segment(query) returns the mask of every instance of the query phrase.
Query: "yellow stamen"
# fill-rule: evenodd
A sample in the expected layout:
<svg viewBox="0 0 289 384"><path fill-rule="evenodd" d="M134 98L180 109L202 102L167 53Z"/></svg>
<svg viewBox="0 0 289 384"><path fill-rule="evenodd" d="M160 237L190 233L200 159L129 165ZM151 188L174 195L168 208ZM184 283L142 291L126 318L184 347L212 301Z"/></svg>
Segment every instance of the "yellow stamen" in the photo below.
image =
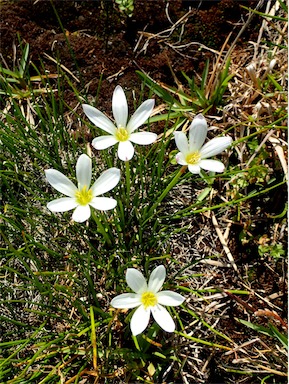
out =
<svg viewBox="0 0 289 384"><path fill-rule="evenodd" d="M146 309L150 306L155 306L157 303L157 298L155 294L153 292L147 291L148 292L144 292L141 297L141 301L143 305L145 308Z"/></svg>
<svg viewBox="0 0 289 384"><path fill-rule="evenodd" d="M123 127L119 127L116 132L115 135L116 139L119 141L123 142L128 140L129 136L129 134L127 130Z"/></svg>
<svg viewBox="0 0 289 384"><path fill-rule="evenodd" d="M187 155L185 159L188 164L193 165L198 164L199 160L200 162L201 156L199 152L192 152Z"/></svg>
<svg viewBox="0 0 289 384"><path fill-rule="evenodd" d="M91 189L87 190L87 186L85 186L80 190L78 190L75 194L76 200L79 205L83 205L84 206L91 202L91 201L93 198L92 190Z"/></svg>

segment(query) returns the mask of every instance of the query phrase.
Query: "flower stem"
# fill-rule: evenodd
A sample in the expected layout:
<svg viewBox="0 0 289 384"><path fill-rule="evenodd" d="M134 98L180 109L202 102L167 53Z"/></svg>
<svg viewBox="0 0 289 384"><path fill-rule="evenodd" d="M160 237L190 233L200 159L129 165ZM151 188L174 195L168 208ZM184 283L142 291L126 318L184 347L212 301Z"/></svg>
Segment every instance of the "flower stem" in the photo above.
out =
<svg viewBox="0 0 289 384"><path fill-rule="evenodd" d="M96 329L94 314L93 308L94 307L90 306L90 310L91 326L91 342L93 349L93 367L96 372L97 370L97 351L96 336L96 332L95 327Z"/></svg>
<svg viewBox="0 0 289 384"><path fill-rule="evenodd" d="M134 342L135 346L138 351L141 351L137 338L137 337L132 335L132 338Z"/></svg>
<svg viewBox="0 0 289 384"><path fill-rule="evenodd" d="M111 246L111 240L105 228L101 222L100 218L96 215L94 211L92 209L92 216L94 220L97 225L98 231L103 237L103 238L108 245Z"/></svg>
<svg viewBox="0 0 289 384"><path fill-rule="evenodd" d="M152 206L149 210L147 214L146 213L147 218L145 219L144 223L152 216L153 216L155 210L162 201L173 187L176 185L179 179L185 171L187 167L188 166L184 165L174 177L164 190L160 196L157 200Z"/></svg>
<svg viewBox="0 0 289 384"><path fill-rule="evenodd" d="M127 204L129 205L130 188L130 168L129 161L125 161L125 169L126 181L127 197Z"/></svg>

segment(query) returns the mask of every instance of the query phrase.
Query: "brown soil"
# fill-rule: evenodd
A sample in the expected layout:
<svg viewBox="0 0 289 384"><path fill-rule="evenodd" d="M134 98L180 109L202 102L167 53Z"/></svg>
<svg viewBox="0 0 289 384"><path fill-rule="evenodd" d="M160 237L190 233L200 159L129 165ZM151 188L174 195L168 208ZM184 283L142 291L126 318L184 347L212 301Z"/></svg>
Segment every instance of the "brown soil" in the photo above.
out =
<svg viewBox="0 0 289 384"><path fill-rule="evenodd" d="M1 53L10 69L13 62L13 43L19 48L19 40L30 43L31 60L39 69L43 68L51 73L57 73L57 67L45 54L55 58L78 78L77 89L87 86L89 94L95 96L101 79L102 79L100 96L98 102L103 108L109 110L110 96L117 83L128 89L139 88L140 81L135 72L140 69L151 75L154 79L170 84L174 84L171 68L177 76L183 71L190 76L194 73L201 73L205 60L212 55L208 50L199 50L199 45L191 45L181 51L173 49L172 44L183 45L195 41L218 51L231 31L233 40L239 30L236 26L245 11L239 6L243 3L249 6L248 2L230 0L214 1L207 1L198 9L195 1L170 0L148 1L135 0L135 9L131 19L120 13L113 1L71 1L23 0L21 1L2 1L1 6L2 17L0 22L1 38ZM190 11L186 18L185 29L176 28L169 39L150 39L148 46L144 46L150 34L156 34L169 28ZM75 95L71 92L67 91L65 103L76 104ZM252 31L248 29L242 38L246 40ZM142 30L148 34L140 39ZM17 57L21 57L21 52L17 49ZM167 3L167 15L165 9Z"/></svg>

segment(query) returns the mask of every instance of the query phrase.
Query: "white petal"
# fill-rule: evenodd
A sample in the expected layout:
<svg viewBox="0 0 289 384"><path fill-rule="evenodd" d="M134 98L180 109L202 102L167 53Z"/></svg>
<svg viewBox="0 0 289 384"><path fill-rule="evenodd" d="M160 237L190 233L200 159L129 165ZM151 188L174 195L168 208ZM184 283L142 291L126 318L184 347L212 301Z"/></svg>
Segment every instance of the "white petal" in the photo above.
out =
<svg viewBox="0 0 289 384"><path fill-rule="evenodd" d="M149 99L142 103L138 109L135 112L130 119L127 125L127 129L130 133L134 131L144 123L145 123L151 114L154 107L154 103L155 103L154 99Z"/></svg>
<svg viewBox="0 0 289 384"><path fill-rule="evenodd" d="M201 157L202 159L206 158L211 157L220 153L225 150L228 146L230 146L232 142L232 138L230 137L218 137L220 138L215 138L206 143L201 149L200 151Z"/></svg>
<svg viewBox="0 0 289 384"><path fill-rule="evenodd" d="M123 293L125 294L121 294L112 299L111 303L110 303L112 307L117 308L134 308L140 305L141 305L140 296L136 294L130 293Z"/></svg>
<svg viewBox="0 0 289 384"><path fill-rule="evenodd" d="M117 202L115 199L107 197L94 197L90 203L89 204L94 208L98 210L107 211L105 210L110 210L115 208L117 204Z"/></svg>
<svg viewBox="0 0 289 384"><path fill-rule="evenodd" d="M157 134L149 132L140 132L136 133L132 133L130 136L130 141L131 141L136 144L144 145L148 145L153 143L157 138Z"/></svg>
<svg viewBox="0 0 289 384"><path fill-rule="evenodd" d="M64 175L60 172L56 170L52 169L47 169L49 170L45 170L46 177L48 181L52 186L54 188L58 191L70 197L74 197L77 190L76 186Z"/></svg>
<svg viewBox="0 0 289 384"><path fill-rule="evenodd" d="M84 112L90 121L98 127L105 131L109 133L114 134L116 130L115 126L110 119L105 116L102 112L95 108L89 105L85 104L82 105Z"/></svg>
<svg viewBox="0 0 289 384"><path fill-rule="evenodd" d="M163 307L161 305L157 305L151 308L151 309L153 316L155 320L161 328L167 332L173 332L175 329L175 324L171 316L167 310Z"/></svg>
<svg viewBox="0 0 289 384"><path fill-rule="evenodd" d="M182 304L185 299L183 296L175 292L171 291L160 291L162 292L158 292L156 295L158 299L158 303L163 305L170 306L177 306L181 304Z"/></svg>
<svg viewBox="0 0 289 384"><path fill-rule="evenodd" d="M143 332L147 326L149 322L150 316L150 309L145 310L143 306L142 305L138 308L137 308L132 317L130 325L132 333L135 336Z"/></svg>
<svg viewBox="0 0 289 384"><path fill-rule="evenodd" d="M188 168L191 173L195 174L199 174L201 170L201 169L199 165L190 165L192 164L188 165Z"/></svg>
<svg viewBox="0 0 289 384"><path fill-rule="evenodd" d="M92 186L91 189L94 197L105 193L109 191L115 187L118 183L120 179L120 170L114 167L103 172L100 176L95 182Z"/></svg>
<svg viewBox="0 0 289 384"><path fill-rule="evenodd" d="M120 160L126 161L131 160L134 154L134 148L131 142L130 141L126 141L124 142L119 142L118 151L118 156Z"/></svg>
<svg viewBox="0 0 289 384"><path fill-rule="evenodd" d="M47 207L50 211L55 212L63 212L68 211L75 208L78 204L74 198L68 197L64 197L66 198L61 198L53 200L47 204Z"/></svg>
<svg viewBox="0 0 289 384"><path fill-rule="evenodd" d="M199 165L202 169L215 172L223 172L225 169L225 167L223 163L217 160L205 159L206 160L201 160L199 163Z"/></svg>
<svg viewBox="0 0 289 384"><path fill-rule="evenodd" d="M189 147L187 138L185 133L183 132L174 132L175 141L176 145L179 150L179 151L185 155L189 152Z"/></svg>
<svg viewBox="0 0 289 384"><path fill-rule="evenodd" d="M181 165L186 165L188 164L183 153L182 152L178 152L180 153L177 153L176 158L177 163Z"/></svg>
<svg viewBox="0 0 289 384"><path fill-rule="evenodd" d="M194 152L199 150L202 146L203 145L207 135L207 124L206 120L202 114L198 114L193 120L190 127L189 132L189 148L190 152Z"/></svg>
<svg viewBox="0 0 289 384"><path fill-rule="evenodd" d="M136 269L134 268L128 268L126 272L126 280L128 285L133 291L137 293L141 293L147 290L147 284L145 279L142 273Z"/></svg>
<svg viewBox="0 0 289 384"><path fill-rule="evenodd" d="M127 121L128 117L128 109L127 100L124 92L121 86L117 85L114 91L112 99L112 105L113 115L116 122L116 126L125 128L126 126Z"/></svg>
<svg viewBox="0 0 289 384"><path fill-rule="evenodd" d="M164 266L162 265L160 265L153 270L150 276L148 284L148 290L154 292L154 293L158 292L161 288L164 282L166 275L166 270Z"/></svg>
<svg viewBox="0 0 289 384"><path fill-rule="evenodd" d="M88 204L84 206L82 205L77 206L74 212L73 211L72 219L76 222L82 223L83 222L89 219L91 212L89 205Z"/></svg>
<svg viewBox="0 0 289 384"><path fill-rule="evenodd" d="M105 136L100 136L93 139L92 144L93 147L98 150L102 150L114 145L115 144L118 142L114 136L108 135L103 135Z"/></svg>
<svg viewBox="0 0 289 384"><path fill-rule="evenodd" d="M85 186L89 189L91 181L92 167L92 162L90 158L86 154L82 154L79 158L76 165L76 173L78 184L78 188L81 189Z"/></svg>

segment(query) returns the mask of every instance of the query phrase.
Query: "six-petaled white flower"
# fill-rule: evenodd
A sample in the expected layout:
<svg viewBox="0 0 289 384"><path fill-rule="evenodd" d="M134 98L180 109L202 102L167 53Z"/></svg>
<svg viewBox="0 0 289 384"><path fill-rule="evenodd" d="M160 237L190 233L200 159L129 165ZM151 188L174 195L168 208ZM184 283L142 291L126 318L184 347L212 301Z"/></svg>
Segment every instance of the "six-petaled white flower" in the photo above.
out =
<svg viewBox="0 0 289 384"><path fill-rule="evenodd" d="M148 119L151 114L154 107L154 100L150 99L143 102L128 121L128 106L126 97L122 87L118 85L114 91L112 99L112 108L115 124L100 111L92 106L85 104L82 105L85 113L89 120L98 127L110 134L95 138L92 142L93 147L99 150L105 149L118 143L118 156L121 160L126 161L130 160L134 154L134 148L132 143L143 145L151 144L156 140L157 136L155 133L149 132L133 132L138 128Z"/></svg>
<svg viewBox="0 0 289 384"><path fill-rule="evenodd" d="M160 291L163 285L166 275L165 266L161 265L154 269L150 276L148 285L142 273L133 268L129 268L126 273L126 279L128 286L136 293L125 293L117 296L111 301L111 305L116 308L133 308L138 307L132 316L130 325L132 333L135 336L143 332L149 323L150 313L152 313L154 319L159 325L163 329L168 332L173 332L175 329L175 324L170 314L162 305L171 306L177 306L183 303L184 299L180 294L170 291Z"/></svg>
<svg viewBox="0 0 289 384"><path fill-rule="evenodd" d="M69 197L60 198L52 201L47 204L47 208L53 212L64 212L76 208L73 213L72 219L77 222L83 222L89 218L91 214L90 206L98 210L109 210L115 208L117 203L115 199L106 197L101 197L99 196L113 189L118 183L120 179L120 170L116 168L111 168L103 172L91 187L92 165L91 159L83 153L79 158L76 165L76 175L78 183L78 188L64 175L60 172L54 169L49 169L45 171L48 182L52 185L53 188Z"/></svg>
<svg viewBox="0 0 289 384"><path fill-rule="evenodd" d="M211 140L204 144L207 134L208 129L206 120L202 114L198 114L192 121L189 131L189 141L184 132L174 132L176 145L180 152L176 156L177 163L181 165L187 165L190 172L194 174L200 173L201 169L217 172L223 172L225 168L224 164L220 161L207 158L217 155L223 151L232 144L232 137L219 137Z"/></svg>

